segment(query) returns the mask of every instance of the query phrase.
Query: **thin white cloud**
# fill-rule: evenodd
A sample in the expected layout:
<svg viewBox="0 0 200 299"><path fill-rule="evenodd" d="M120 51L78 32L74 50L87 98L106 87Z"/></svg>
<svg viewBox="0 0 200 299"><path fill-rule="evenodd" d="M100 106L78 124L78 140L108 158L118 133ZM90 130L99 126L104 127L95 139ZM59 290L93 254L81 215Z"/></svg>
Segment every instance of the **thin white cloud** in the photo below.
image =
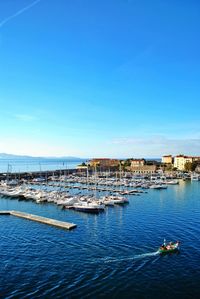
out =
<svg viewBox="0 0 200 299"><path fill-rule="evenodd" d="M37 120L36 119L36 117L32 115L24 114L17 114L16 113L15 118L21 121L29 122Z"/></svg>
<svg viewBox="0 0 200 299"><path fill-rule="evenodd" d="M123 153L132 153L132 156L159 157L165 154L169 154L176 155L180 153L190 155L200 155L200 138L191 138L187 137L183 138L168 138L164 136L151 136L144 138L137 138L132 137L128 138L120 138L112 140L110 143L111 146L117 146L119 152L120 148Z"/></svg>
<svg viewBox="0 0 200 299"><path fill-rule="evenodd" d="M0 22L0 28L1 28L7 23L13 19L17 17L22 14L36 5L40 2L42 1L40 0L36 0L34 1L28 5L23 8L19 10L15 13L9 16Z"/></svg>

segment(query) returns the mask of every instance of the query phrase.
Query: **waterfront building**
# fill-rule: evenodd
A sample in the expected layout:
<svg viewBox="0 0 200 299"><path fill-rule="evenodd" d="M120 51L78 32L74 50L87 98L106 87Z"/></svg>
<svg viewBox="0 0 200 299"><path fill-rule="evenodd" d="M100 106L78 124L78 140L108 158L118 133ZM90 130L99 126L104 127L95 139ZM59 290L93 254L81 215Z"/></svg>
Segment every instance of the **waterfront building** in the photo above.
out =
<svg viewBox="0 0 200 299"><path fill-rule="evenodd" d="M145 165L146 161L143 157L142 159L132 159L131 162L131 167L140 167Z"/></svg>
<svg viewBox="0 0 200 299"><path fill-rule="evenodd" d="M129 171L130 171L136 174L152 174L156 173L156 172L158 168L156 165L143 165L141 166L131 166L129 167Z"/></svg>
<svg viewBox="0 0 200 299"><path fill-rule="evenodd" d="M200 163L200 157L198 156L193 156L195 157L191 157L193 158L193 162L197 162Z"/></svg>
<svg viewBox="0 0 200 299"><path fill-rule="evenodd" d="M115 168L119 167L120 163L120 160L116 159L102 158L95 158L89 161L89 165L90 167L94 167L95 169L95 167L103 169Z"/></svg>
<svg viewBox="0 0 200 299"><path fill-rule="evenodd" d="M185 169L185 164L188 162L192 163L194 161L194 157L190 156L178 155L179 156L175 156L174 159L174 167L178 169L176 170L184 171Z"/></svg>
<svg viewBox="0 0 200 299"><path fill-rule="evenodd" d="M86 165L78 165L77 164L76 169L80 171L84 171L87 170L88 166Z"/></svg>
<svg viewBox="0 0 200 299"><path fill-rule="evenodd" d="M172 164L173 163L173 159L172 155L166 155L162 157L162 163L167 164Z"/></svg>

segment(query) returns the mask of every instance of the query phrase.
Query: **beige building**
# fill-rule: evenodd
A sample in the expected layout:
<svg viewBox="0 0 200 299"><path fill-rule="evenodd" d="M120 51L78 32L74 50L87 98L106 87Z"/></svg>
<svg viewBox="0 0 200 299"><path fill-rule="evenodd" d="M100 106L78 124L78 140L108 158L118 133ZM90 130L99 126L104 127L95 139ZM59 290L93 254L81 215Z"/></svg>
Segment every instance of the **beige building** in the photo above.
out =
<svg viewBox="0 0 200 299"><path fill-rule="evenodd" d="M155 165L144 165L142 166L131 166L130 165L129 170L132 172L136 174L152 174L156 172L157 168L157 166Z"/></svg>
<svg viewBox="0 0 200 299"><path fill-rule="evenodd" d="M77 164L76 169L81 170L87 170L88 166L86 165L78 165Z"/></svg>
<svg viewBox="0 0 200 299"><path fill-rule="evenodd" d="M200 157L196 156L193 157L193 162L200 162Z"/></svg>
<svg viewBox="0 0 200 299"><path fill-rule="evenodd" d="M173 160L173 159L172 155L166 155L162 157L162 163L167 164L172 164Z"/></svg>
<svg viewBox="0 0 200 299"><path fill-rule="evenodd" d="M191 162L192 164L194 157L187 156L181 155L177 155L179 156L174 157L174 167L178 169L176 170L181 170L182 172L185 168L185 164L188 162Z"/></svg>
<svg viewBox="0 0 200 299"><path fill-rule="evenodd" d="M139 167L144 166L146 161L144 160L146 159L132 159L131 162L131 167Z"/></svg>
<svg viewBox="0 0 200 299"><path fill-rule="evenodd" d="M120 163L120 161L116 159L102 158L96 158L89 161L89 163L90 167L94 167L107 168L118 167Z"/></svg>

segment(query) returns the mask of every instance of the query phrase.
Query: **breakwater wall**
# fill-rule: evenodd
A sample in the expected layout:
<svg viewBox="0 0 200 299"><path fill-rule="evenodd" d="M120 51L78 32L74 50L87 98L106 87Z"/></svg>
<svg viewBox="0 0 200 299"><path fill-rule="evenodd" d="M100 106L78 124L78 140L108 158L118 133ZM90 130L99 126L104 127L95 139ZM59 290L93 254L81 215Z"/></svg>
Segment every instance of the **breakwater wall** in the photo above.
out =
<svg viewBox="0 0 200 299"><path fill-rule="evenodd" d="M4 173L0 173L0 180L8 180L17 179L28 179L28 180L36 178L41 178L48 179L48 177L55 176L68 175L73 173L77 173L75 174L86 172L85 170L73 169L64 169L60 170L54 170L42 171L24 172L20 172Z"/></svg>

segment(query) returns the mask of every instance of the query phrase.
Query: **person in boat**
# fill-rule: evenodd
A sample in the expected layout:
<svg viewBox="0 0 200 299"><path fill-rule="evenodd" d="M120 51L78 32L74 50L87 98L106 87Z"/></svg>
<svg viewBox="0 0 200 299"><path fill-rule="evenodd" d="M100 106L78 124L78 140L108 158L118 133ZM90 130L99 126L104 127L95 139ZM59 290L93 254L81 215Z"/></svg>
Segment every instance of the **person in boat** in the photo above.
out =
<svg viewBox="0 0 200 299"><path fill-rule="evenodd" d="M167 249L169 250L173 248L173 246L172 242L169 242L168 246L167 244Z"/></svg>
<svg viewBox="0 0 200 299"><path fill-rule="evenodd" d="M160 248L162 250L166 250L167 249L165 245L163 243Z"/></svg>
<svg viewBox="0 0 200 299"><path fill-rule="evenodd" d="M167 244L166 245L166 241L164 238L164 242L160 248L162 250L168 250L172 249L173 245L172 242L171 242Z"/></svg>

